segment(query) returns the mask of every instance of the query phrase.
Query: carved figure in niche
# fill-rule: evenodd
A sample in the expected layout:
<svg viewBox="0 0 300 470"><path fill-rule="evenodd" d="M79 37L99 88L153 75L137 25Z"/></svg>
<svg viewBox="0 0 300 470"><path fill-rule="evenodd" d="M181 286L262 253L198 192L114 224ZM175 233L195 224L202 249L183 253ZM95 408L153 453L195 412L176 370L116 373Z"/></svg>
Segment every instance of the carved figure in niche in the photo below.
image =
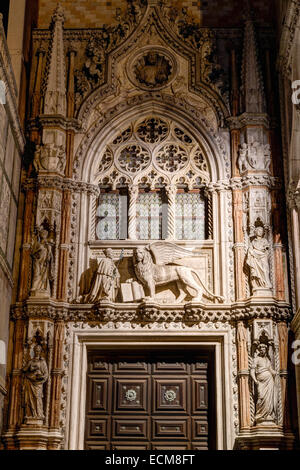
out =
<svg viewBox="0 0 300 470"><path fill-rule="evenodd" d="M90 303L94 303L102 299L111 301L115 301L120 285L120 275L116 265L113 260L113 250L109 248L104 251L105 257L106 258L100 259L91 287L90 291L86 297L86 302Z"/></svg>
<svg viewBox="0 0 300 470"><path fill-rule="evenodd" d="M33 259L33 273L32 286L30 294L34 296L51 296L51 289L50 282L52 282L54 278L54 259L52 251L53 241L48 239L48 231L44 229L39 231L38 239L35 242L32 247L31 255Z"/></svg>
<svg viewBox="0 0 300 470"><path fill-rule="evenodd" d="M216 299L220 302L224 301L223 297L216 295L208 290L204 285L197 271L192 268L179 265L176 266L176 259L184 257L191 256L191 252L180 247L172 243L166 242L156 242L144 248L136 248L134 252L133 261L135 273L137 278L148 291L150 299L154 299L156 287L170 283L175 282L179 291L179 295L175 302L181 303L189 293L193 300L201 301L203 294L211 298Z"/></svg>
<svg viewBox="0 0 300 470"><path fill-rule="evenodd" d="M253 294L255 295L258 290L264 289L271 290L272 286L270 281L269 264L269 243L264 237L264 229L261 225L255 228L255 235L251 242L247 253L246 260L246 264L249 268L250 272L250 282Z"/></svg>
<svg viewBox="0 0 300 470"><path fill-rule="evenodd" d="M37 345L34 348L34 356L23 369L24 377L24 394L25 416L25 420L31 419L44 420L43 401L43 384L48 380L48 368L45 359L41 355L43 346Z"/></svg>
<svg viewBox="0 0 300 470"><path fill-rule="evenodd" d="M146 55L139 60L135 66L135 75L137 80L141 83L146 85L147 87L152 88L163 85L167 82L171 72L171 66L167 59L159 54L155 52L151 51Z"/></svg>
<svg viewBox="0 0 300 470"><path fill-rule="evenodd" d="M240 174L250 169L259 170L263 170L269 171L270 164L271 160L271 152L269 144L262 144L258 142L253 142L249 143L243 143L240 148L238 163Z"/></svg>
<svg viewBox="0 0 300 470"><path fill-rule="evenodd" d="M278 386L276 382L276 372L273 370L272 365L267 352L267 345L263 343L260 343L257 348L256 354L253 361L250 371L250 375L255 385L255 398L256 396L255 420L256 424L267 424L276 423L278 403Z"/></svg>

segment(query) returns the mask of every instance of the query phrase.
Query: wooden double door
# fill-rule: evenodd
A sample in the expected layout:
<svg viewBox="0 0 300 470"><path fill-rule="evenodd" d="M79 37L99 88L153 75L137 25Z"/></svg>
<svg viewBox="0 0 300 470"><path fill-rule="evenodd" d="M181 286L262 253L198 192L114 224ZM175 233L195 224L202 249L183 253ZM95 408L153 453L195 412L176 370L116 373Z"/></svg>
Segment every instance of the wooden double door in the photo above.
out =
<svg viewBox="0 0 300 470"><path fill-rule="evenodd" d="M131 351L104 352L90 351L88 357L87 397L86 410L85 448L93 450L202 450L215 448L214 371L214 358L212 352L187 349L171 351L153 349L142 354Z"/></svg>

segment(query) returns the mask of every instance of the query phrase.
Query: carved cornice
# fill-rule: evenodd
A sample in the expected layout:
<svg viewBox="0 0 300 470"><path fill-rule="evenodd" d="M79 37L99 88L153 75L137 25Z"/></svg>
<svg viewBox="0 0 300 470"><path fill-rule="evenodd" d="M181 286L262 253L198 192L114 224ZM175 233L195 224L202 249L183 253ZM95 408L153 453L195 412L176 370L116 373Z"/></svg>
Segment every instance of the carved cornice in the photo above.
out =
<svg viewBox="0 0 300 470"><path fill-rule="evenodd" d="M239 129L241 129L247 126L256 126L260 127L262 126L269 130L270 126L270 120L267 114L263 114L244 113L239 116L235 117L235 116L228 117L226 121L228 125L230 130Z"/></svg>
<svg viewBox="0 0 300 470"><path fill-rule="evenodd" d="M264 319L271 319L275 321L291 321L291 310L290 306L282 302L262 300L260 301L251 299L245 302L230 305L204 304L197 302L190 302L184 305L174 304L160 304L154 301L147 301L140 303L116 303L105 301L101 301L94 305L61 303L53 300L30 300L14 305L11 310L11 319L48 319L53 321L62 320L66 322L88 322L105 323L109 322L116 323L133 322L142 325L148 323L182 323L188 325L199 323L224 323L250 320L259 318Z"/></svg>
<svg viewBox="0 0 300 470"><path fill-rule="evenodd" d="M278 190L282 188L282 183L280 179L276 177L272 177L268 175L256 174L258 175L249 175L241 177L236 177L231 179L230 183L232 189L242 189L247 188L251 186L264 186L270 189L276 189Z"/></svg>
<svg viewBox="0 0 300 470"><path fill-rule="evenodd" d="M50 128L60 128L64 130L73 130L74 132L78 132L82 131L82 127L79 121L75 118L71 118L55 115L41 115L36 118L28 120L28 130L32 131L37 130L39 131L45 127Z"/></svg>
<svg viewBox="0 0 300 470"><path fill-rule="evenodd" d="M42 188L49 188L58 190L63 191L68 190L72 192L85 192L97 196L99 195L99 190L98 186L93 184L60 177L58 176L39 175L37 179L28 179L23 183L22 188L23 191L34 190Z"/></svg>

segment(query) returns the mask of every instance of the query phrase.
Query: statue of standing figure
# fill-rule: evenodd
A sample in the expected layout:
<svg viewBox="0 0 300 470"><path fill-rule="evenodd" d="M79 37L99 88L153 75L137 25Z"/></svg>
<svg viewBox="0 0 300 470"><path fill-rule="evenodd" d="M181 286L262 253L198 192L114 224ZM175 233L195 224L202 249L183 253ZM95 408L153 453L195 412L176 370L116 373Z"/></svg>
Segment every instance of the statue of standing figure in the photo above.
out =
<svg viewBox="0 0 300 470"><path fill-rule="evenodd" d="M48 380L48 370L46 362L41 356L42 348L39 344L34 347L34 356L23 369L24 377L24 394L25 416L25 421L32 419L35 420L44 420L43 399L43 384Z"/></svg>
<svg viewBox="0 0 300 470"><path fill-rule="evenodd" d="M257 349L257 354L254 359L250 371L250 375L255 384L257 397L256 401L255 420L256 424L272 424L276 423L278 403L278 393L276 381L276 373L267 354L267 344L260 343Z"/></svg>
<svg viewBox="0 0 300 470"><path fill-rule="evenodd" d="M33 244L32 248L31 255L33 259L33 274L32 285L31 289L30 294L34 296L49 297L51 296L51 290L50 281L52 281L54 277L54 259L52 249L53 242L48 240L48 230L42 229L39 233L39 239Z"/></svg>
<svg viewBox="0 0 300 470"><path fill-rule="evenodd" d="M100 260L92 282L91 287L89 294L85 297L85 301L89 303L94 303L102 299L104 300L115 301L120 285L120 275L116 266L113 260L113 250L109 248L104 250L105 258L101 259Z"/></svg>
<svg viewBox="0 0 300 470"><path fill-rule="evenodd" d="M272 285L270 280L269 261L269 245L268 241L264 237L264 229L261 225L255 228L255 237L250 243L246 258L246 263L250 270L250 282L252 290L253 295L260 295L259 291L263 291L264 293L269 295L271 293Z"/></svg>

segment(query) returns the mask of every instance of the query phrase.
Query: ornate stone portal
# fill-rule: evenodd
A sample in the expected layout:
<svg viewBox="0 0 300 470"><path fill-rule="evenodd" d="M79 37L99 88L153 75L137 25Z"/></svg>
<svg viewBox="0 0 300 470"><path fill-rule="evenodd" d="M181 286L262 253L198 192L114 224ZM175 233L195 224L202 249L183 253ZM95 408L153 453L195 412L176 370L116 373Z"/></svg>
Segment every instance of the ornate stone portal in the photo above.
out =
<svg viewBox="0 0 300 470"><path fill-rule="evenodd" d="M281 190L281 180L272 170L273 148L268 144L270 130L251 17L247 18L244 36L241 113L230 105L226 91L226 75L216 61L216 31L201 28L159 2L137 2L120 18L120 26L95 30L63 30L64 15L59 7L54 14L50 31L37 30L33 35L34 53L43 45L48 52L44 66L33 63L32 76L35 114L30 122L31 138L37 145L24 183L25 213L18 298L12 309L14 343L7 427L4 438L7 448L82 448L84 432L82 428L86 371L82 366L89 347L120 347L125 337L130 339L130 348L142 347L158 336L162 347L166 346L165 338L184 347L192 341L203 348L210 342L215 356L217 375L217 448L229 448L291 447L294 439L283 411L287 409L284 391L287 384L287 334L292 313L286 286L288 282L285 251L275 232L271 215L271 202ZM35 357L24 360L27 345L33 337L39 337L37 344L47 345L44 360L37 345ZM123 398L128 405L136 399L136 390L130 387ZM165 389L163 399L166 404L174 402L174 389ZM42 227L34 247L30 244L34 227ZM26 399L19 392L25 385Z"/></svg>

